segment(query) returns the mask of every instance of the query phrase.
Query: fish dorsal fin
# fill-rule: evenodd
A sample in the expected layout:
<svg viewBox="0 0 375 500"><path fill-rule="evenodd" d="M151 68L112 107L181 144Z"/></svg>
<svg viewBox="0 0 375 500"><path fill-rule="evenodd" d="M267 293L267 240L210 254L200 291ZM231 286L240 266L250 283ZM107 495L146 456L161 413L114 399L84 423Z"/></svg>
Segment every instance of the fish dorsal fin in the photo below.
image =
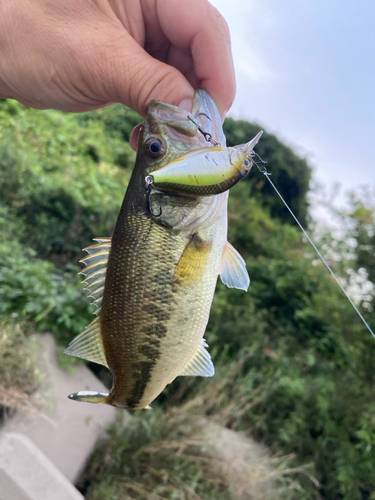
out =
<svg viewBox="0 0 375 500"><path fill-rule="evenodd" d="M246 268L246 264L244 260L235 248L228 242L227 242L224 249L220 271L220 275L222 282L231 288L238 288L247 291L248 287L250 283L250 279Z"/></svg>
<svg viewBox="0 0 375 500"><path fill-rule="evenodd" d="M103 344L101 335L99 318L95 318L86 328L85 330L72 340L64 352L69 355L82 358L108 367L104 352Z"/></svg>
<svg viewBox="0 0 375 500"><path fill-rule="evenodd" d="M210 377L214 375L215 371L209 352L205 348L209 346L203 338L198 348L189 362L185 367L180 375L185 376L197 376Z"/></svg>
<svg viewBox="0 0 375 500"><path fill-rule="evenodd" d="M85 288L89 293L88 297L92 297L95 299L91 302L98 308L94 313L98 316L100 315L101 305L103 296L106 273L108 260L111 247L111 238L94 238L98 243L90 246L84 249L89 255L79 261L88 266L79 273L85 276L85 279L81 282L85 284Z"/></svg>

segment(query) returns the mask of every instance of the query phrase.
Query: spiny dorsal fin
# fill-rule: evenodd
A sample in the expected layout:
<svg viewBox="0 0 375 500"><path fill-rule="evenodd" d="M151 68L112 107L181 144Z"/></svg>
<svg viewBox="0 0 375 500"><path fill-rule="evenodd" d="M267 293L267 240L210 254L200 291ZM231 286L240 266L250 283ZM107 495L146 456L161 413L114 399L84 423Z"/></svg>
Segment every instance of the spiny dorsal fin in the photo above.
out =
<svg viewBox="0 0 375 500"><path fill-rule="evenodd" d="M232 289L233 287L247 291L250 281L248 273L246 269L246 264L244 260L234 247L228 242L225 245L221 264L220 275L222 282Z"/></svg>
<svg viewBox="0 0 375 500"><path fill-rule="evenodd" d="M203 338L198 348L189 362L185 367L180 375L185 376L197 376L210 377L214 375L215 371L214 366L212 362L211 357L207 350L205 348L209 346Z"/></svg>
<svg viewBox="0 0 375 500"><path fill-rule="evenodd" d="M101 305L103 296L106 273L108 260L111 247L111 238L94 238L98 243L90 246L84 249L89 255L80 260L80 262L84 263L87 267L78 274L83 274L86 278L81 282L85 284L85 289L89 292L88 296L95 298L92 302L98 309L93 313L98 316L100 315Z"/></svg>
<svg viewBox="0 0 375 500"><path fill-rule="evenodd" d="M84 263L87 267L79 273L85 276L84 282L85 288L89 293L88 297L94 297L92 304L96 305L98 309L93 313L99 316L100 312L104 289L106 272L109 254L111 247L111 238L96 238L97 244L90 246L84 249L89 255L79 261ZM107 366L107 362L104 353L99 320L97 317L86 328L83 332L73 339L65 351L66 354L78 357Z"/></svg>
<svg viewBox="0 0 375 500"><path fill-rule="evenodd" d="M108 367L104 352L102 339L101 335L99 318L96 318L87 326L85 330L72 340L64 352L69 355L82 358Z"/></svg>

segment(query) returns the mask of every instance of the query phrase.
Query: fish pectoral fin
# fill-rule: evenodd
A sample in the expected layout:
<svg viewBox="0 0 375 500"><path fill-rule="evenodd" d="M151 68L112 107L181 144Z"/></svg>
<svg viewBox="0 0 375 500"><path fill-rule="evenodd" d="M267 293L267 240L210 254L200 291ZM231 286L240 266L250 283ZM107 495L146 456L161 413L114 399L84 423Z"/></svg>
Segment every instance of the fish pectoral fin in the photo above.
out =
<svg viewBox="0 0 375 500"><path fill-rule="evenodd" d="M207 264L212 246L212 242L203 240L197 233L192 235L191 239L185 248L178 262L174 275L175 279L180 283L184 285L195 285L201 278Z"/></svg>
<svg viewBox="0 0 375 500"><path fill-rule="evenodd" d="M227 242L224 249L220 271L220 275L222 282L231 288L238 288L247 291L248 287L250 283L250 279L247 270L245 261L235 248L228 242Z"/></svg>
<svg viewBox="0 0 375 500"><path fill-rule="evenodd" d="M209 352L205 348L209 346L203 338L198 348L189 362L185 367L180 375L185 376L197 376L210 377L214 375L215 371Z"/></svg>
<svg viewBox="0 0 375 500"><path fill-rule="evenodd" d="M100 403L106 403L105 399L106 400L108 396L108 394L96 392L94 391L82 391L68 395L68 398L72 400L84 402L88 402L97 404Z"/></svg>
<svg viewBox="0 0 375 500"><path fill-rule="evenodd" d="M82 358L105 366L108 368L107 362L105 356L101 334L99 318L96 318L87 326L85 330L72 340L64 352L69 355Z"/></svg>

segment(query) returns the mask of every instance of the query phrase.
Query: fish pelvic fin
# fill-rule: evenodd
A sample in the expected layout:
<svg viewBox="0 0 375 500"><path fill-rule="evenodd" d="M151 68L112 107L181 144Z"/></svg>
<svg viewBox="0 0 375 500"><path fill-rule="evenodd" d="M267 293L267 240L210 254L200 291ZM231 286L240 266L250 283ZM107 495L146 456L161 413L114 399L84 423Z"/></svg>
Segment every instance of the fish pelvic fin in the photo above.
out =
<svg viewBox="0 0 375 500"><path fill-rule="evenodd" d="M102 403L106 404L109 394L101 393L93 391L82 391L68 395L68 398L75 401L87 402L96 404L101 403Z"/></svg>

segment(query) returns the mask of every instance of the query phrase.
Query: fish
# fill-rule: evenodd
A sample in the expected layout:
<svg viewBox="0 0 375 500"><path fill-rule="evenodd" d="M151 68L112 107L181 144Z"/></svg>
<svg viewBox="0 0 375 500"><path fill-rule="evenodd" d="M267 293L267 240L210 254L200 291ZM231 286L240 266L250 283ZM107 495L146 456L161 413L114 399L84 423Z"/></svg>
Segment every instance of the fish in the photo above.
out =
<svg viewBox="0 0 375 500"><path fill-rule="evenodd" d="M227 286L247 290L250 281L244 260L227 240L227 217L228 189L248 173L252 165L252 150L259 139L260 133L248 144L227 148L218 109L207 91L200 89L195 92L191 113L176 106L156 100L150 102L139 139L135 165L112 237L95 238L96 243L84 249L88 255L80 261L86 266L82 271L85 287L97 308L96 317L68 346L64 353L107 366L113 376L112 388L108 394L92 391L80 391L68 396L71 400L107 404L120 408L147 409L164 388L178 376L214 376L214 367L204 337L218 275Z"/></svg>

